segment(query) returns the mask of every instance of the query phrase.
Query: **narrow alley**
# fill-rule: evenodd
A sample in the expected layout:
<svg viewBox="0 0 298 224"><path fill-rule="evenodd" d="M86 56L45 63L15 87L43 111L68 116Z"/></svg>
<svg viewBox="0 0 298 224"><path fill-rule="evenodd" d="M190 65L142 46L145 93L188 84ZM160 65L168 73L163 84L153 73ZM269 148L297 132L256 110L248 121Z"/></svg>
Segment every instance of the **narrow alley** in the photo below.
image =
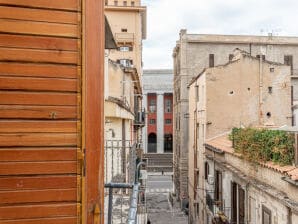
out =
<svg viewBox="0 0 298 224"><path fill-rule="evenodd" d="M186 224L188 220L187 216L183 213L179 207L178 203L176 203L174 199L174 204L171 203L171 193L173 192L172 175L171 173L166 173L163 175L158 172L154 173L149 173L147 183L146 198L147 204L148 220L153 224L166 224L170 223L181 224Z"/></svg>

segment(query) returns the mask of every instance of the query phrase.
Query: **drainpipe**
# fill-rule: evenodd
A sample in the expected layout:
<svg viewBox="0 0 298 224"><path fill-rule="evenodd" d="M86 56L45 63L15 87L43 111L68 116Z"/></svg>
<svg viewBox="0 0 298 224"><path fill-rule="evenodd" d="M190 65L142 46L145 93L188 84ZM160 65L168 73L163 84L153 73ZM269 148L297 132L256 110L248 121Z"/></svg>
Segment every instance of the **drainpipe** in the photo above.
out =
<svg viewBox="0 0 298 224"><path fill-rule="evenodd" d="M262 54L260 55L259 70L259 125L262 125L263 121L262 117L263 115L262 107L263 105L263 89L262 91L263 85L263 77L262 70L263 68L262 61L263 63L262 58Z"/></svg>

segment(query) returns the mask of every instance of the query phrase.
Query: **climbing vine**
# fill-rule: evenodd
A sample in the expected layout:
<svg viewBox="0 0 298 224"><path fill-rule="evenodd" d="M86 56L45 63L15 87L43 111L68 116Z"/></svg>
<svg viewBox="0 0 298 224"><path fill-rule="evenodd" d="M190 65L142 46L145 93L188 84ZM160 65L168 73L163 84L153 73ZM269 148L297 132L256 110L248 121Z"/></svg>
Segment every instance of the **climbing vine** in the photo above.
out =
<svg viewBox="0 0 298 224"><path fill-rule="evenodd" d="M235 152L239 153L246 159L250 161L256 162L261 161L261 162L272 161L281 165L291 165L294 158L294 136L284 131L263 129L245 128L233 128L232 132L229 137L233 144Z"/></svg>

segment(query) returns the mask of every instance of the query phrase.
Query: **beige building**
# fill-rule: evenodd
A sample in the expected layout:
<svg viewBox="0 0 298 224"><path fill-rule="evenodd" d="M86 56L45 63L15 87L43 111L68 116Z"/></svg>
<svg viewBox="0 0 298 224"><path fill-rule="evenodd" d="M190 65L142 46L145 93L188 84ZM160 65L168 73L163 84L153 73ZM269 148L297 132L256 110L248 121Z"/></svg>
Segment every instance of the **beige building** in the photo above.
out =
<svg viewBox="0 0 298 224"><path fill-rule="evenodd" d="M135 150L141 148L142 134L141 130L144 125L144 114L141 103L142 99L142 40L146 38L146 7L142 6L140 1L133 1L129 0L125 1L105 1L105 14L110 24L113 35L117 48L106 51L105 91L105 128L106 150L106 159L105 163L106 171L106 182L112 181L118 181L129 178L129 167L134 167L130 163L135 160Z"/></svg>
<svg viewBox="0 0 298 224"><path fill-rule="evenodd" d="M292 121L291 98L291 67L280 63L272 62L252 56L248 53L236 48L228 63L205 69L196 77L190 81L189 88L189 126L188 183L190 223L210 223L207 218L211 216L206 201L214 199L213 196L214 188L206 183L206 176L204 172L206 159L205 157L206 153L205 146L206 140L218 137L228 132L234 127L275 126L291 125ZM245 223L240 221L235 224ZM227 196L232 192L226 192Z"/></svg>
<svg viewBox="0 0 298 224"><path fill-rule="evenodd" d="M206 141L205 146L205 156L206 160L204 165L207 169L205 181L206 195L206 204L204 205L207 210L204 223L211 223L212 217L218 213L221 210L230 222L228 223L240 224L244 223L251 224L291 224L298 223L298 167L294 165L282 166L269 162L257 164L246 161L238 154L233 150L232 143L226 134ZM295 128L296 135L298 130ZM287 128L284 130L292 130ZM296 154L297 152L297 144L296 146Z"/></svg>
<svg viewBox="0 0 298 224"><path fill-rule="evenodd" d="M291 79L291 84L294 88L293 93L294 106L298 98L298 64L298 38L294 37L260 36L221 35L187 34L186 30L181 30L180 35L173 52L174 66L174 134L173 136L174 140L173 144L174 154L174 179L176 194L180 195L180 197L184 197L187 193L188 140L189 133L188 122L190 114L188 112L188 95L187 86L193 78L197 76L204 68L213 67L218 65L227 63L230 59L232 53L235 48L239 48L246 51L253 56L257 56L270 61L284 63L290 65ZM295 123L295 118L292 122Z"/></svg>

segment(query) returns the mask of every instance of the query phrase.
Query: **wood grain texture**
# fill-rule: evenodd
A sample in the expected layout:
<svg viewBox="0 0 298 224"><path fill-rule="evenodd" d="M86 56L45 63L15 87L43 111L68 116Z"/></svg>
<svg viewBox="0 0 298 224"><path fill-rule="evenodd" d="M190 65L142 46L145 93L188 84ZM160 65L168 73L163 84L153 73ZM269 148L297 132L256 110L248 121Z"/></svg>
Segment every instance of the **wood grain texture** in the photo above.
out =
<svg viewBox="0 0 298 224"><path fill-rule="evenodd" d="M0 120L0 133L76 133L77 131L77 122L75 121L27 121L19 120L21 121L16 120L10 121L4 120Z"/></svg>
<svg viewBox="0 0 298 224"><path fill-rule="evenodd" d="M37 77L41 77L62 78L78 78L80 74L80 67L73 65L64 65L42 64L27 63L11 62L0 62L0 75L18 76Z"/></svg>
<svg viewBox="0 0 298 224"><path fill-rule="evenodd" d="M76 39L68 38L44 37L38 36L18 35L8 34L0 34L0 46L6 47L23 48L39 49L60 50L77 51L80 40Z"/></svg>
<svg viewBox="0 0 298 224"><path fill-rule="evenodd" d="M0 175L29 175L36 174L34 175L41 174L76 174L77 170L77 162L75 161L60 161L58 162L0 162Z"/></svg>
<svg viewBox="0 0 298 224"><path fill-rule="evenodd" d="M72 79L50 78L41 78L21 77L0 76L0 89L5 90L30 90L39 91L37 90L44 91L51 91L72 92L76 92L78 89L78 84L76 79Z"/></svg>
<svg viewBox="0 0 298 224"><path fill-rule="evenodd" d="M44 22L38 22L26 21L16 20L0 19L0 32L19 34L26 34L43 35L50 36L63 37L67 37L78 38L79 36L79 31L77 26L76 25L66 24L48 23Z"/></svg>
<svg viewBox="0 0 298 224"><path fill-rule="evenodd" d="M44 218L28 219L10 220L1 220L1 224L76 224L78 219L77 217L58 217L56 218Z"/></svg>
<svg viewBox="0 0 298 224"><path fill-rule="evenodd" d="M36 147L38 148L0 148L0 161L5 162L5 161L9 162L14 161L76 161L77 159L77 148L60 148L56 147L52 148L46 147L48 148L40 148Z"/></svg>
<svg viewBox="0 0 298 224"><path fill-rule="evenodd" d="M57 9L62 9L67 10L78 11L80 8L81 1L79 0L65 0L61 1L45 0L39 1L41 0L25 0L27 1L21 0L0 0L0 4L3 5L21 6L30 7Z"/></svg>
<svg viewBox="0 0 298 224"><path fill-rule="evenodd" d="M10 119L14 118L15 119L48 119L52 120L63 119L72 119L79 118L80 114L77 113L77 108L74 106L29 106L7 105L0 105L0 117L3 119L7 118Z"/></svg>
<svg viewBox="0 0 298 224"><path fill-rule="evenodd" d="M1 223L3 219L23 219L34 218L55 217L76 216L77 210L77 204L75 203L61 203L59 204L44 204L40 205L30 204L26 205L10 206L0 206L0 223Z"/></svg>
<svg viewBox="0 0 298 224"><path fill-rule="evenodd" d="M77 64L78 62L78 56L77 52L66 51L50 50L44 50L28 49L10 48L6 48L0 47L0 61L16 61L27 62L48 63L54 63L73 64Z"/></svg>
<svg viewBox="0 0 298 224"><path fill-rule="evenodd" d="M2 203L3 204L10 204L29 203L40 202L62 202L60 201L69 202L76 202L77 200L77 192L76 188L71 188L73 189L56 189L34 190L12 191L0 191L0 207Z"/></svg>
<svg viewBox="0 0 298 224"><path fill-rule="evenodd" d="M77 104L77 94L65 93L53 93L43 92L39 93L35 92L16 92L4 91L0 91L0 104L13 105L44 105L53 106L57 105L66 106L76 106Z"/></svg>
<svg viewBox="0 0 298 224"><path fill-rule="evenodd" d="M0 177L0 191L7 190L30 190L36 189L34 190L43 189L58 189L58 188L62 189L73 188L77 187L77 181L78 179L76 175L56 175L52 176L27 176L5 177Z"/></svg>
<svg viewBox="0 0 298 224"><path fill-rule="evenodd" d="M34 146L36 147L41 146L47 146L45 147L54 146L77 146L77 134L59 133L61 134L53 133L23 133L21 134L0 134L0 147L14 147L25 146L23 147L29 146L27 147Z"/></svg>
<svg viewBox="0 0 298 224"><path fill-rule="evenodd" d="M39 21L55 23L57 23L78 24L78 15L76 12L72 12L53 10L38 9L32 8L11 7L7 6L1 6L0 4L0 12L1 18L19 20L35 21Z"/></svg>

